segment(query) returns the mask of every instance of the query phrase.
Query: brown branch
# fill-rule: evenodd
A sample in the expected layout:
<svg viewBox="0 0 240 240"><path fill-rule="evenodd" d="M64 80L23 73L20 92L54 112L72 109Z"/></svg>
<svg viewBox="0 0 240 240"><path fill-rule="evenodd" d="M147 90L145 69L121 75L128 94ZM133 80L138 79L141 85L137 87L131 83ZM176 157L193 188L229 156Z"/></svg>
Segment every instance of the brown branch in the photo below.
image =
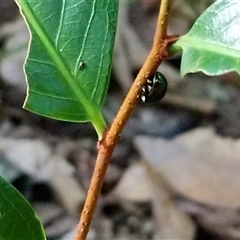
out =
<svg viewBox="0 0 240 240"><path fill-rule="evenodd" d="M168 15L169 13L171 0L162 0L161 2L159 15L156 28L153 45L151 50L144 64L136 78L123 103L120 109L109 130L106 130L102 140L98 144L98 154L93 175L91 180L90 185L82 212L80 221L78 225L77 230L75 237L75 240L85 240L87 235L97 201L99 195L102 187L106 170L111 156L120 134L123 128L130 116L138 100L140 92L142 91L141 86L145 83L148 76L155 72L162 61L167 55L167 48L168 42L166 29L168 24Z"/></svg>

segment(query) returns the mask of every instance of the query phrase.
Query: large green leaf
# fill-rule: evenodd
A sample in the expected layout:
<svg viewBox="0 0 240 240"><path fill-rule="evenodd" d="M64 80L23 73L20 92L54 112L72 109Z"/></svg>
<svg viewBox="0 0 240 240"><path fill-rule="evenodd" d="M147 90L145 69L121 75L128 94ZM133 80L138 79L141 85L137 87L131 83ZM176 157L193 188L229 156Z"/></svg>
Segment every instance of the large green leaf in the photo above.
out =
<svg viewBox="0 0 240 240"><path fill-rule="evenodd" d="M108 86L111 68L112 56L116 26L118 6L117 0L37 0L16 0L18 3L30 29L32 37L28 56L25 68L28 80L28 92L24 107L29 110L42 115L57 119L76 122L91 121L100 135L105 125L105 123L102 117L101 110Z"/></svg>
<svg viewBox="0 0 240 240"><path fill-rule="evenodd" d="M38 218L28 202L24 198L17 190L2 178L0 176L0 240L46 240L43 228Z"/></svg>
<svg viewBox="0 0 240 240"><path fill-rule="evenodd" d="M180 47L183 49L183 53L181 67L181 75L185 75L187 73L201 71L209 75L217 75L232 71L236 71L240 73L240 0L218 0L207 9L197 20L189 32L178 40L172 47Z"/></svg>

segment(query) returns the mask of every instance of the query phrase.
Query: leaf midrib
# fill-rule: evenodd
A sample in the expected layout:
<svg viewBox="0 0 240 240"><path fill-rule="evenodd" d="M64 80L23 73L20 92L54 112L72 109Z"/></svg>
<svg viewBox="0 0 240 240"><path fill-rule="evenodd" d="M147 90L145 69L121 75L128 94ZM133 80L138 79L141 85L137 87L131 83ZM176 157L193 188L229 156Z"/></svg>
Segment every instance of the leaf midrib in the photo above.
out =
<svg viewBox="0 0 240 240"><path fill-rule="evenodd" d="M25 15L26 15L28 19L28 23L37 35L41 40L41 42L46 50L51 59L55 64L57 68L62 70L58 72L62 75L64 82L65 80L70 87L71 87L72 91L76 96L78 100L82 105L87 113L90 119L93 123L94 125L94 120L96 123L96 119L97 117L99 122L103 120L101 114L99 114L99 112L88 99L84 93L84 92L80 86L79 86L75 80L73 75L69 69L66 65L60 54L54 46L54 45L48 37L35 15L28 3L26 1L22 1L21 4L22 7Z"/></svg>
<svg viewBox="0 0 240 240"><path fill-rule="evenodd" d="M226 45L225 46L220 44L216 42L217 43L206 41L206 40L193 37L186 35L182 37L174 44L181 47L188 47L192 49L201 49L201 50L213 52L222 54L223 55L229 56L240 59L240 50L231 48Z"/></svg>

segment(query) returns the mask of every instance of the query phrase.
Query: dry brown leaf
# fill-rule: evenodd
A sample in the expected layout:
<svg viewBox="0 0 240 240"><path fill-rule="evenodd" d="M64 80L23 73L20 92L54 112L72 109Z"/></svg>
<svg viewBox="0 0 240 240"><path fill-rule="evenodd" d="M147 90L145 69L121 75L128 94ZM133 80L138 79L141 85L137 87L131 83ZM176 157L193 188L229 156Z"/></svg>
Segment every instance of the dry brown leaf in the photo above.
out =
<svg viewBox="0 0 240 240"><path fill-rule="evenodd" d="M136 138L136 143L141 152L155 170L161 172L166 179L175 190L187 197L204 204L210 204L214 206L231 207L240 207L240 200L240 140L235 140L228 138L223 138L215 134L213 130L209 128L200 128L198 129L181 135L172 140L166 140L158 138L140 137Z"/></svg>
<svg viewBox="0 0 240 240"><path fill-rule="evenodd" d="M117 185L115 189L113 190L112 195L116 197L117 199L121 199L123 201L129 201L137 203L141 203L149 201L151 198L151 185L148 178L145 173L145 169L142 163L138 162L139 163L132 164L126 171L123 175L120 181Z"/></svg>
<svg viewBox="0 0 240 240"><path fill-rule="evenodd" d="M201 226L209 231L214 232L219 235L228 237L229 238L240 239L240 218L239 214L240 198L240 158L240 140L220 137L210 128L200 128L178 136L171 140L166 140L158 138L141 137L137 137L136 144L142 154L146 159L146 165L150 177L157 187L155 191L159 190L163 193L168 193L168 202L174 199L176 204L183 210L194 217ZM175 218L173 222L180 224L180 220ZM163 201L159 198L157 202L161 205ZM181 196L184 198L173 199L176 196ZM177 207L173 203L172 207ZM168 210L172 213L174 211ZM167 225L165 230L167 231Z"/></svg>
<svg viewBox="0 0 240 240"><path fill-rule="evenodd" d="M153 181L153 185L152 204L155 223L155 239L182 239L193 240L196 232L196 228L193 222L188 214L180 209L176 204L174 200L171 195L168 191L168 189L163 186L157 186L157 183Z"/></svg>

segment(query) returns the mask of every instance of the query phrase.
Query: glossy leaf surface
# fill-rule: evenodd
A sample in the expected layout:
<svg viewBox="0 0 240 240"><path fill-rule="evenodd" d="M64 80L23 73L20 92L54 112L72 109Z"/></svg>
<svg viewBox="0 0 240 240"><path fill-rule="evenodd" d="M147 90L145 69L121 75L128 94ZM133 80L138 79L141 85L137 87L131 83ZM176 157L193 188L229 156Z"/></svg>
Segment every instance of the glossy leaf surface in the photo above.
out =
<svg viewBox="0 0 240 240"><path fill-rule="evenodd" d="M240 0L218 0L207 9L197 20L189 32L178 40L172 47L181 47L183 51L181 67L181 73L182 77L185 73L201 71L209 75L219 75L227 72L234 71L240 72Z"/></svg>
<svg viewBox="0 0 240 240"><path fill-rule="evenodd" d="M91 121L95 127L100 131L104 128L105 123L102 117L101 110L108 86L111 68L112 56L116 27L118 4L118 0L73 0L69 1L63 0L59 1L51 0L17 0L17 1L28 24L32 37L28 56L25 68L28 81L28 92L24 107L29 110L42 115L57 119L76 122Z"/></svg>
<svg viewBox="0 0 240 240"><path fill-rule="evenodd" d="M38 218L30 205L18 191L10 184L0 177L0 240L46 240L44 232L41 224Z"/></svg>

